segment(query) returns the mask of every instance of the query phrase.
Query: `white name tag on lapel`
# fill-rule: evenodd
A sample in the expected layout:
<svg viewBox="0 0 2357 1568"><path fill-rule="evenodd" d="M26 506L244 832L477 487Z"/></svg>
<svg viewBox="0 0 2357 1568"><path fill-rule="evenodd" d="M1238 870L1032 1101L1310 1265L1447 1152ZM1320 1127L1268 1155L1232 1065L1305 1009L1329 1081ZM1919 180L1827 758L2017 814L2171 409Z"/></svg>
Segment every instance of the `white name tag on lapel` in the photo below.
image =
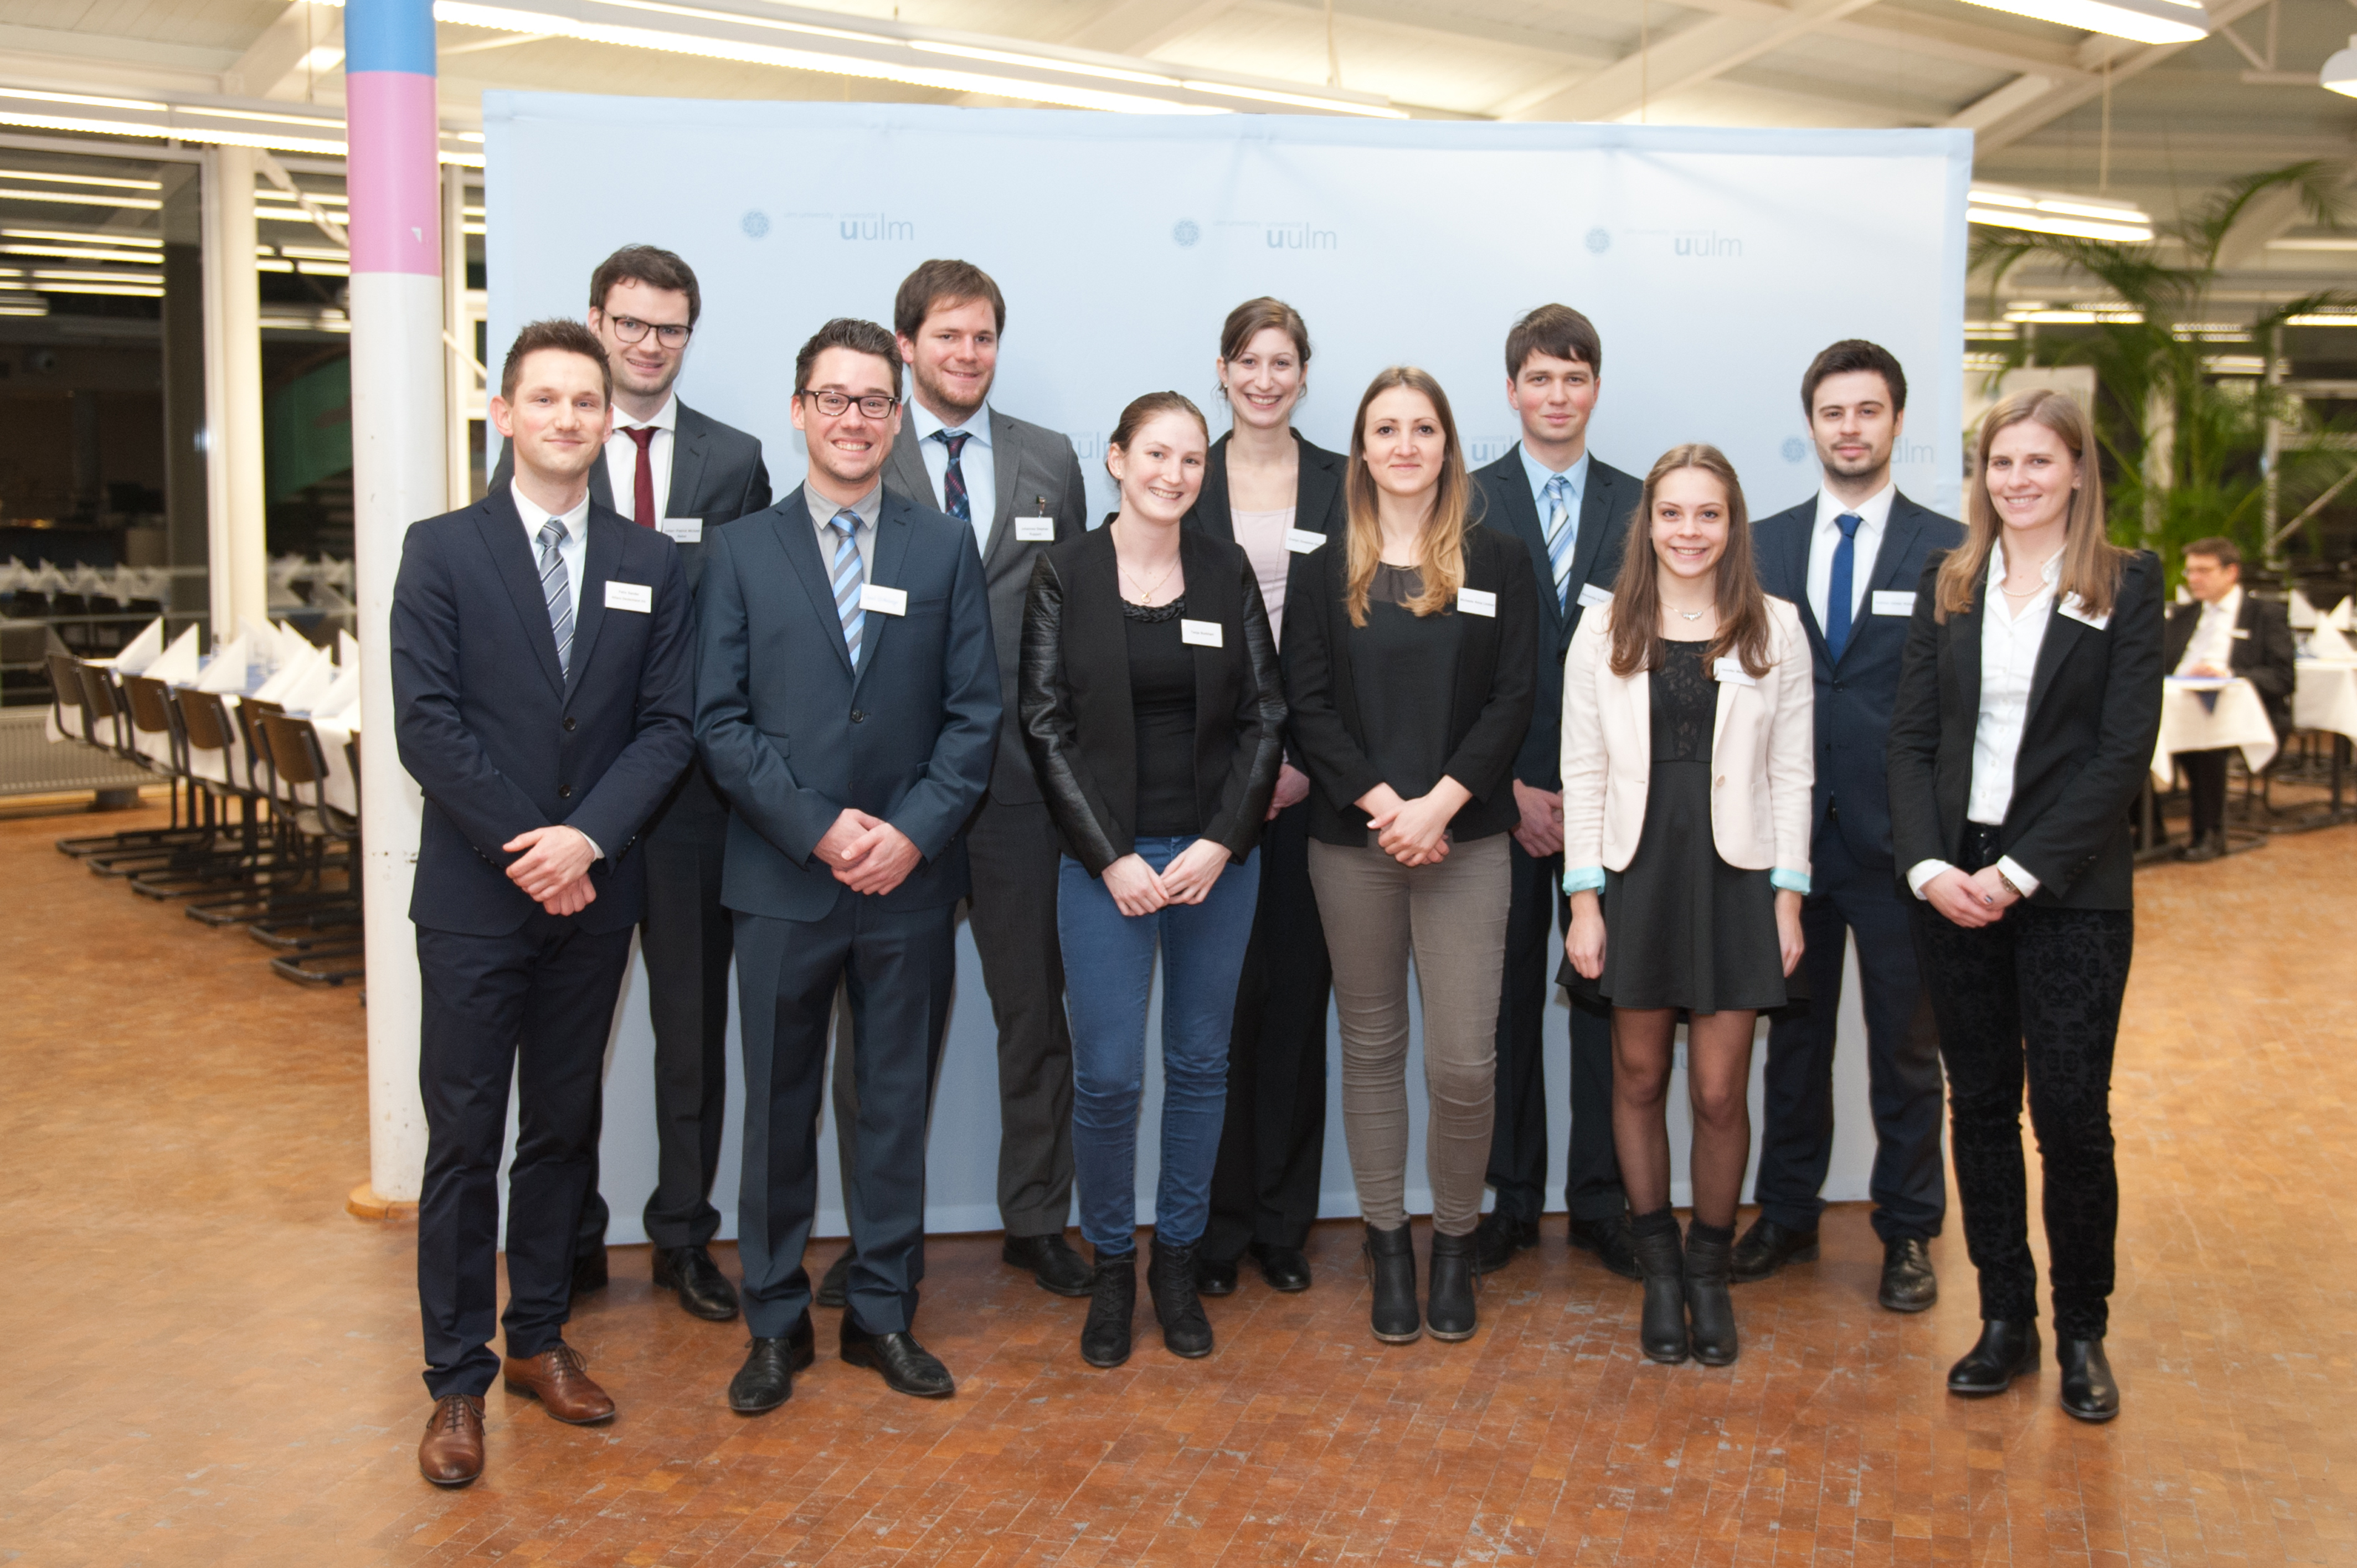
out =
<svg viewBox="0 0 2357 1568"><path fill-rule="evenodd" d="M1871 596L1872 613L1878 616L1911 617L1915 610L1916 596L1915 591L1875 590Z"/></svg>
<svg viewBox="0 0 2357 1568"><path fill-rule="evenodd" d="M1494 618L1497 612L1497 595L1493 592L1468 588L1460 588L1456 606L1463 613Z"/></svg>
<svg viewBox="0 0 2357 1568"><path fill-rule="evenodd" d="M1591 583L1582 585L1576 602L1582 607L1596 607L1610 605L1613 597L1611 591L1598 585Z"/></svg>
<svg viewBox="0 0 2357 1568"><path fill-rule="evenodd" d="M1179 624L1183 645L1214 648L1223 648L1223 632L1221 623L1182 618Z"/></svg>
<svg viewBox="0 0 2357 1568"><path fill-rule="evenodd" d="M667 518L662 520L658 525L661 532L678 544L701 544L705 523L701 518Z"/></svg>
<svg viewBox="0 0 2357 1568"><path fill-rule="evenodd" d="M2250 629L2244 628L2235 628L2231 630L2231 635L2233 639L2247 639L2251 635Z"/></svg>
<svg viewBox="0 0 2357 1568"><path fill-rule="evenodd" d="M2099 616L2090 614L2083 607L2083 602L2076 593L2064 596L2057 607L2061 614L2099 630L2106 628L2110 618L2109 613Z"/></svg>
<svg viewBox="0 0 2357 1568"><path fill-rule="evenodd" d="M1308 553L1316 551L1327 542L1327 534L1291 527L1286 531L1285 541L1287 550L1294 553Z"/></svg>
<svg viewBox="0 0 2357 1568"><path fill-rule="evenodd" d="M858 605L861 609L897 617L905 616L907 608L907 590L866 583L862 585Z"/></svg>
<svg viewBox="0 0 2357 1568"><path fill-rule="evenodd" d="M1051 516L1016 517L1014 523L1016 537L1019 542L1052 542L1055 537L1054 520Z"/></svg>
<svg viewBox="0 0 2357 1568"><path fill-rule="evenodd" d="M1714 677L1717 682L1757 687L1760 681L1745 671L1739 658L1721 658L1715 661Z"/></svg>
<svg viewBox="0 0 2357 1568"><path fill-rule="evenodd" d="M605 585L604 604L606 608L644 613L651 613L651 585L632 584L608 579Z"/></svg>

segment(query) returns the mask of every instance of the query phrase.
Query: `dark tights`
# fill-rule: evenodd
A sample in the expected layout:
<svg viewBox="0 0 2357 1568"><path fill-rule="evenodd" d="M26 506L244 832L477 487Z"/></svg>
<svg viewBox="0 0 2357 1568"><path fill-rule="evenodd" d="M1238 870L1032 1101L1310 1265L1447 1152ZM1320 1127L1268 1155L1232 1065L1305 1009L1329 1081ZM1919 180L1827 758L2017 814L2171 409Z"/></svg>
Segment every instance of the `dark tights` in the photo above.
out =
<svg viewBox="0 0 2357 1568"><path fill-rule="evenodd" d="M1756 1013L1731 1010L1689 1017L1689 1088L1694 1130L1690 1164L1695 1219L1708 1226L1733 1225L1749 1148L1748 1094ZM1665 1111L1677 1009L1614 1009L1612 1130L1631 1212L1646 1215L1669 1205L1670 1164Z"/></svg>

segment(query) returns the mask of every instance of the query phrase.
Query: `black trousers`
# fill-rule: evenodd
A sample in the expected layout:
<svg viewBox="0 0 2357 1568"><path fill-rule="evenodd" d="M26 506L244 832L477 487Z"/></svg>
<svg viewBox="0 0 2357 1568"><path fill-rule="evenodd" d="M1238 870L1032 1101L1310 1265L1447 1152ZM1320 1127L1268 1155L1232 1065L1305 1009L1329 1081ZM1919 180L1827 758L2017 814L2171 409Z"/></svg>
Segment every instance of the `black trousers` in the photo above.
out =
<svg viewBox="0 0 2357 1568"><path fill-rule="evenodd" d="M1869 866L1856 860L1835 822L1830 821L1813 848L1813 890L1802 905L1808 1000L1779 1013L1770 1022L1764 1073L1764 1114L1754 1196L1767 1219L1804 1232L1817 1228L1833 1147L1835 1037L1848 940L1856 937L1866 1027L1869 1101L1878 1144L1869 1183L1874 1230L1881 1240L1929 1240L1940 1233L1946 1208L1946 1180L1942 1151L1943 1090L1937 1030L1920 975L1911 908L1889 863Z"/></svg>
<svg viewBox="0 0 2357 1568"><path fill-rule="evenodd" d="M2228 785L2228 761L2233 751L2230 748L2176 753L2176 760L2186 775L2190 797L2190 820L2189 835L2194 843L2223 830Z"/></svg>
<svg viewBox="0 0 2357 1568"><path fill-rule="evenodd" d="M490 1347L497 1302L498 1184L511 1077L518 1087L519 1133L510 1179L506 1247L511 1299L501 1322L509 1356L529 1358L557 1345L565 1324L577 1220L593 1176L603 1063L631 932L594 932L535 908L518 931L499 938L417 930L421 980L420 1087L429 1135L418 1218L417 1271L428 1390L435 1396L486 1393L500 1362Z"/></svg>
<svg viewBox="0 0 2357 1568"><path fill-rule="evenodd" d="M856 1258L848 1283L849 1311L860 1326L877 1334L910 1328L922 1277L926 1146L932 1090L940 1062L954 975L954 908L898 911L845 889L824 919L797 922L737 913L736 933L746 1082L739 1235L747 1326L756 1337L782 1337L809 1308L813 1292L802 1261L814 1217L818 1187L816 1155L830 1014L840 984L847 994L851 1024L848 1064L858 1091L856 1159L844 1190Z"/></svg>
<svg viewBox="0 0 2357 1568"><path fill-rule="evenodd" d="M2042 1208L2050 1266L2054 1334L2062 1338L2104 1337L2114 1282L2118 1194L2108 1094L2120 1010L2133 950L2133 910L2056 908L2026 902L2012 907L1997 923L1972 931L1955 926L1921 903L1916 911L1924 975L1936 1015L1949 1084L1954 1163L1969 1254L1978 1273L1982 1318L2025 1322L2036 1318L2036 1269L2028 1240L2026 1168L2019 1125L2025 1079L2042 1165ZM1994 860L1993 847L1962 864Z"/></svg>
<svg viewBox="0 0 2357 1568"><path fill-rule="evenodd" d="M1252 1243L1291 1248L1302 1247L1318 1213L1326 1118L1328 1018L1331 986L1330 961L1308 866L1308 806L1306 800L1287 809L1266 825L1261 838L1259 899L1239 984L1231 1037L1226 1111L1211 1192L1211 1214L1202 1246L1207 1257L1233 1262Z"/></svg>
<svg viewBox="0 0 2357 1568"><path fill-rule="evenodd" d="M1496 1036L1497 1075L1493 1133L1486 1175L1500 1213L1534 1224L1543 1213L1548 1159L1547 1098L1543 1061L1544 1019L1563 953L1556 929L1568 928L1567 903L1561 892L1562 855L1534 858L1514 841L1510 845L1511 899ZM1612 1060L1609 1012L1572 998L1570 1026L1570 1135L1566 1180L1566 1203L1573 1219L1617 1220L1627 1206L1611 1128Z"/></svg>

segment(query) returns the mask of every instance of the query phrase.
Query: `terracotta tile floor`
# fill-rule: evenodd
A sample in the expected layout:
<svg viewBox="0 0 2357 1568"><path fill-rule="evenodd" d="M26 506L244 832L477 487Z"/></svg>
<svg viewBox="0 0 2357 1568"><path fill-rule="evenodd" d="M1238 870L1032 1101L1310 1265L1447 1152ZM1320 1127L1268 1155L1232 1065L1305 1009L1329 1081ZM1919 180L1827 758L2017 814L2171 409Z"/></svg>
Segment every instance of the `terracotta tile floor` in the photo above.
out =
<svg viewBox="0 0 2357 1568"><path fill-rule="evenodd" d="M259 948L97 880L48 848L74 820L0 822L0 989L8 1019L0 1057L0 1563L2357 1563L2350 1208L2357 1156L2350 937L2357 828L2289 840L2214 866L2151 871L2115 1095L2124 1181L2122 1276L2111 1343L2127 1412L2108 1429L2080 1427L2055 1408L2053 1372L1991 1402L1952 1401L1940 1383L1977 1316L1960 1239L1937 1243L1947 1299L1913 1319L1872 1305L1878 1253L1861 1209L1828 1215L1824 1262L1738 1292L1746 1352L1732 1370L1651 1367L1634 1354L1635 1290L1549 1239L1491 1282L1476 1340L1383 1349L1367 1336L1350 1226L1318 1230L1315 1290L1282 1298L1253 1283L1211 1308L1222 1349L1194 1364L1146 1347L1115 1373L1087 1370L1072 1348L1082 1310L1007 1273L987 1238L938 1243L921 1332L962 1379L954 1402L908 1402L825 1354L782 1412L747 1423L722 1407L742 1329L692 1321L648 1286L644 1251L616 1250L614 1283L571 1330L623 1410L609 1430L570 1429L494 1391L488 1479L456 1496L425 1487L412 1459L423 1415L409 1230L347 1218L341 1197L366 1171L361 1023L350 993L309 993L269 977Z"/></svg>

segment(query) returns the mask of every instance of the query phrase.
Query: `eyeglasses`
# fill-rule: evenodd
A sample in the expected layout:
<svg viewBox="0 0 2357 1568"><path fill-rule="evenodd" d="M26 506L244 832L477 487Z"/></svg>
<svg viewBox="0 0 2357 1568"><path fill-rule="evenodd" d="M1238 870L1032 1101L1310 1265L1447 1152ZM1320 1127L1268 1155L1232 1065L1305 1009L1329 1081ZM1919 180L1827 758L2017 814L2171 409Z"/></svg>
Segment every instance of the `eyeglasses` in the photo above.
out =
<svg viewBox="0 0 2357 1568"><path fill-rule="evenodd" d="M799 394L816 407L823 415L832 418L843 416L856 402L862 415L873 419L882 419L889 416L901 401L895 397L875 394L854 398L834 391L813 391L805 389Z"/></svg>
<svg viewBox="0 0 2357 1568"><path fill-rule="evenodd" d="M607 319L618 339L626 344L639 343L651 330L662 347L671 349L682 349L689 340L694 328L686 325L670 324L655 326L628 316L609 316Z"/></svg>

